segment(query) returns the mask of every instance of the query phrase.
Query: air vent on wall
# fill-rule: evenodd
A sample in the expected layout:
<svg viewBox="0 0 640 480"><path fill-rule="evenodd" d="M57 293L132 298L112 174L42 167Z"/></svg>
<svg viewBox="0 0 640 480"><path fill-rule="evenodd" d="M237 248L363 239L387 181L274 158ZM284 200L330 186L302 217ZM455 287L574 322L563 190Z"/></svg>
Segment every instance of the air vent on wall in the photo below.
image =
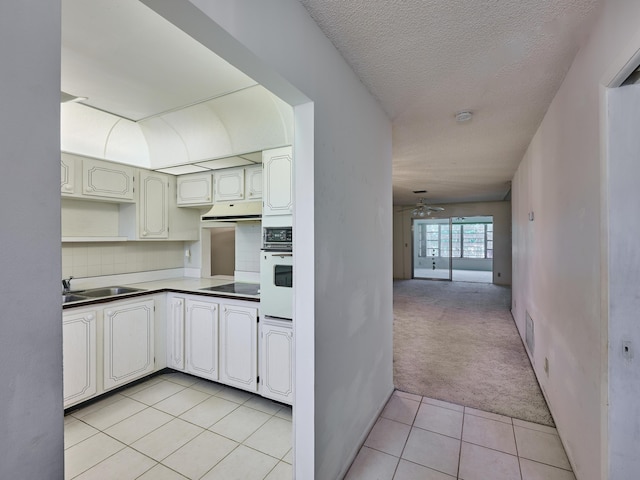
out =
<svg viewBox="0 0 640 480"><path fill-rule="evenodd" d="M526 313L525 342L526 344L532 359L533 359L534 350L535 346L534 333L534 323L528 311Z"/></svg>

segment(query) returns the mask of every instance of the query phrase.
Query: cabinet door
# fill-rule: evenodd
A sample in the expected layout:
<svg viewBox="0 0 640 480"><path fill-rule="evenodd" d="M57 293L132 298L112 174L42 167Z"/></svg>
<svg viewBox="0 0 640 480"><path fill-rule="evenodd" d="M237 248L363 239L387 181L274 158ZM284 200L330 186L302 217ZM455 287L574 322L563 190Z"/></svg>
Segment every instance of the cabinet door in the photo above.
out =
<svg viewBox="0 0 640 480"><path fill-rule="evenodd" d="M212 180L213 178L211 173L206 173L198 174L179 175L177 179L177 205L181 206L190 205L211 205L213 200L212 191Z"/></svg>
<svg viewBox="0 0 640 480"><path fill-rule="evenodd" d="M263 215L288 215L292 213L293 208L292 185L292 172L293 166L292 147L285 147L283 148L263 151Z"/></svg>
<svg viewBox="0 0 640 480"><path fill-rule="evenodd" d="M220 318L220 382L255 392L257 387L257 309L232 305L223 305Z"/></svg>
<svg viewBox="0 0 640 480"><path fill-rule="evenodd" d="M83 194L86 196L92 196L128 200L132 201L134 197L134 168L129 166L89 159L83 159Z"/></svg>
<svg viewBox="0 0 640 480"><path fill-rule="evenodd" d="M139 210L138 236L142 239L153 238L168 238L169 234L169 230L168 226L169 222L169 181L166 175L148 171L141 170L139 180L140 187Z"/></svg>
<svg viewBox="0 0 640 480"><path fill-rule="evenodd" d="M104 390L110 389L122 385L153 371L155 362L154 355L154 299L140 302L110 305L104 309Z"/></svg>
<svg viewBox="0 0 640 480"><path fill-rule="evenodd" d="M258 165L245 168L245 198L248 200L256 200L262 198L263 182L262 173L262 165Z"/></svg>
<svg viewBox="0 0 640 480"><path fill-rule="evenodd" d="M64 408L92 397L97 391L96 368L96 310L63 314L63 372Z"/></svg>
<svg viewBox="0 0 640 480"><path fill-rule="evenodd" d="M167 367L179 370L184 370L185 366L184 347L184 330L185 326L184 321L185 303L185 299L181 297L177 297L169 296L167 308Z"/></svg>
<svg viewBox="0 0 640 480"><path fill-rule="evenodd" d="M66 195L74 194L76 192L75 169L75 158L61 157L61 194Z"/></svg>
<svg viewBox="0 0 640 480"><path fill-rule="evenodd" d="M198 376L213 380L218 380L218 307L217 303L187 299L185 348L186 354L186 371Z"/></svg>
<svg viewBox="0 0 640 480"><path fill-rule="evenodd" d="M215 201L224 201L243 200L245 187L244 172L244 168L235 168L220 170L215 172L215 184L214 193Z"/></svg>
<svg viewBox="0 0 640 480"><path fill-rule="evenodd" d="M275 325L263 323L261 327L260 360L261 395L272 399L291 404L293 400L293 334L292 327L288 325Z"/></svg>

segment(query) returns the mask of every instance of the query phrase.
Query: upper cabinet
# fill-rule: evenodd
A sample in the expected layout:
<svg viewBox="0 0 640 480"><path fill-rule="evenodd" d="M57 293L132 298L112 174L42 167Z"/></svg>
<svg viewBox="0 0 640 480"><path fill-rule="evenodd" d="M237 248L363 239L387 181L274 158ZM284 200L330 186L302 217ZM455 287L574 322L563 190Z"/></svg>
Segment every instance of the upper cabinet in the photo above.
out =
<svg viewBox="0 0 640 480"><path fill-rule="evenodd" d="M211 173L200 173L181 175L177 177L177 206L190 206L211 205L213 201L213 177Z"/></svg>
<svg viewBox="0 0 640 480"><path fill-rule="evenodd" d="M101 197L121 200L122 201L134 201L134 175L135 169L129 166L96 160L86 158L82 160L83 184L82 192L84 196L94 197Z"/></svg>
<svg viewBox="0 0 640 480"><path fill-rule="evenodd" d="M139 174L140 194L139 205L139 213L138 236L143 239L148 238L165 239L169 237L169 176L161 173L141 170Z"/></svg>
<svg viewBox="0 0 640 480"><path fill-rule="evenodd" d="M262 165L254 165L256 166L245 167L245 198L248 200L258 200L262 198L263 184L263 172Z"/></svg>
<svg viewBox="0 0 640 480"><path fill-rule="evenodd" d="M61 193L64 195L71 195L77 193L76 184L76 165L77 161L74 157L66 156L61 156Z"/></svg>
<svg viewBox="0 0 640 480"><path fill-rule="evenodd" d="M214 197L216 202L232 201L243 200L245 193L245 173L244 168L230 168L217 171L214 174L215 181L214 184Z"/></svg>
<svg viewBox="0 0 640 480"><path fill-rule="evenodd" d="M284 147L276 149L263 151L263 215L291 215L293 210L293 202L292 179L293 166L292 147Z"/></svg>

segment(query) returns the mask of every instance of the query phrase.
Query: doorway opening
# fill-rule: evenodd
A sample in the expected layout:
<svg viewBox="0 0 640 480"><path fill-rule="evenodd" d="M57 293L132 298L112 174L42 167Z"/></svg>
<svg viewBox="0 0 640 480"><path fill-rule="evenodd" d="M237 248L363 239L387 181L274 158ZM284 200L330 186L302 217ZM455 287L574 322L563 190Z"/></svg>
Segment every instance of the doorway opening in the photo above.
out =
<svg viewBox="0 0 640 480"><path fill-rule="evenodd" d="M413 278L486 283L493 283L493 216L472 216L469 217L433 218L427 219L413 219Z"/></svg>

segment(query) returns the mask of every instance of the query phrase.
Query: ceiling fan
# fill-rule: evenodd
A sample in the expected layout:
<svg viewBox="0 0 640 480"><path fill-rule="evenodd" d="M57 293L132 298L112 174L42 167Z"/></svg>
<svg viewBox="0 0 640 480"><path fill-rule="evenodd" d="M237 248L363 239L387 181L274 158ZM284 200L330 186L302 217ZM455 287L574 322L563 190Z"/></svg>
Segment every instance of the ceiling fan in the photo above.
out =
<svg viewBox="0 0 640 480"><path fill-rule="evenodd" d="M426 198L421 198L417 203L415 208L413 209L411 213L413 217L421 217L430 216L434 212L444 211L444 207L431 206L426 204Z"/></svg>

